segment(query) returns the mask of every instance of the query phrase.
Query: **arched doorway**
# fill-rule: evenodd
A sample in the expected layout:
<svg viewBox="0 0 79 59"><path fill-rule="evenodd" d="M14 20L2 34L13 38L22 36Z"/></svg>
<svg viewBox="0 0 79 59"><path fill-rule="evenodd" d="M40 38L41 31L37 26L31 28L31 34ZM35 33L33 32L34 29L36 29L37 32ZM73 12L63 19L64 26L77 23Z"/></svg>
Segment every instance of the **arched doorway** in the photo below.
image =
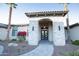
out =
<svg viewBox="0 0 79 59"><path fill-rule="evenodd" d="M52 33L52 32L50 32L50 29L52 29L52 21L49 19L47 17L46 19L41 19L41 20L39 20L39 27L40 27L40 36L41 38L40 39L43 41L43 40L46 40L49 41L50 38L50 33ZM52 30L51 30L52 31Z"/></svg>

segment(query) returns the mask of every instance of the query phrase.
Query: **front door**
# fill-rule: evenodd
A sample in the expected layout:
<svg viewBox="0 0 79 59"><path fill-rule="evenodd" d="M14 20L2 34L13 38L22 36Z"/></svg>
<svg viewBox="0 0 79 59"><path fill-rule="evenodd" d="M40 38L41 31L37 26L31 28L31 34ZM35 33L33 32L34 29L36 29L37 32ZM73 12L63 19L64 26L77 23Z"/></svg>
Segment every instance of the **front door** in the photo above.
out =
<svg viewBox="0 0 79 59"><path fill-rule="evenodd" d="M44 26L42 27L41 28L41 40L48 40L48 27Z"/></svg>

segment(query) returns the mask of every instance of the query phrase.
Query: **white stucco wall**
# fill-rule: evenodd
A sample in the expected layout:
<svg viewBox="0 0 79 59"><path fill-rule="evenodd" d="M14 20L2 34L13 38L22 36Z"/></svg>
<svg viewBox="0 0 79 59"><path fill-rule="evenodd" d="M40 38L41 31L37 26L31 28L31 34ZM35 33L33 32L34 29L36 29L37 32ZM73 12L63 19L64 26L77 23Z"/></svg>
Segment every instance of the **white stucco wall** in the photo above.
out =
<svg viewBox="0 0 79 59"><path fill-rule="evenodd" d="M29 30L29 35L28 44L31 45L38 45L39 37L39 30L38 32L39 28L38 23L37 21L30 21L29 28L28 32ZM32 30L33 28L34 26L34 30Z"/></svg>
<svg viewBox="0 0 79 59"><path fill-rule="evenodd" d="M21 31L26 31L27 33L27 26L22 26L24 27L18 27L18 32Z"/></svg>
<svg viewBox="0 0 79 59"><path fill-rule="evenodd" d="M76 26L70 29L70 36L71 40L75 41L73 40L79 40L79 26Z"/></svg>
<svg viewBox="0 0 79 59"><path fill-rule="evenodd" d="M52 17L54 16L50 17L51 16L47 17L40 17L28 18L30 22L28 23L30 23L29 26L29 39L28 40L29 44L33 45L37 45L39 40L40 40L39 27L38 25L40 24L38 24L39 20L44 19L49 19L53 22L53 26L51 27L49 27L49 41L53 41L55 45L60 46L66 45L65 44L65 35L64 26L64 22L66 19L66 17ZM33 31L31 30L33 25L34 27L35 25L35 31ZM58 27L60 24L61 30L59 32ZM33 39L35 40L32 40Z"/></svg>
<svg viewBox="0 0 79 59"><path fill-rule="evenodd" d="M38 26L38 32L39 36L38 34L39 42L41 39L41 29L39 25Z"/></svg>
<svg viewBox="0 0 79 59"><path fill-rule="evenodd" d="M0 40L5 40L6 38L7 33L7 29L3 28L0 28Z"/></svg>
<svg viewBox="0 0 79 59"><path fill-rule="evenodd" d="M54 41L53 40L53 23L51 27L50 25L48 30L49 30L48 36L49 35L48 37L50 42Z"/></svg>
<svg viewBox="0 0 79 59"><path fill-rule="evenodd" d="M65 36L64 27L64 23L62 22L53 22L53 41L54 45L59 46L61 46L65 45ZM60 30L59 30L58 26L60 26Z"/></svg>
<svg viewBox="0 0 79 59"><path fill-rule="evenodd" d="M62 17L57 17L50 16L46 17L38 17L28 18L30 22L30 20L34 21L32 20L36 21L34 20L38 21L42 19L47 19L45 18L49 19L54 22L65 22L66 18L66 16Z"/></svg>

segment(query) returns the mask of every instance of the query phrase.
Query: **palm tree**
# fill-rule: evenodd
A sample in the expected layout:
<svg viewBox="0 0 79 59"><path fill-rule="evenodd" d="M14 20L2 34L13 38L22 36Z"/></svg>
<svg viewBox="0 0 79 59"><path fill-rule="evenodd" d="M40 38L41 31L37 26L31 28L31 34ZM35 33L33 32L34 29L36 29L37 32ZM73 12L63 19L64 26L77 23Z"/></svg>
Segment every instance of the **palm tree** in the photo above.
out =
<svg viewBox="0 0 79 59"><path fill-rule="evenodd" d="M70 3L64 3L64 11L68 11L68 4Z"/></svg>
<svg viewBox="0 0 79 59"><path fill-rule="evenodd" d="M67 40L70 44L71 42L70 36L70 32L69 21L69 14L67 14L66 24L67 26ZM69 11L68 8L68 3L64 3L64 11Z"/></svg>
<svg viewBox="0 0 79 59"><path fill-rule="evenodd" d="M9 4L9 20L8 24L7 35L6 40L9 41L9 36L11 25L11 23L12 11L13 8L16 8L17 4L13 3L7 3L8 6Z"/></svg>
<svg viewBox="0 0 79 59"><path fill-rule="evenodd" d="M67 13L66 25L67 23L67 42L70 43L71 43L70 32L69 21L69 15Z"/></svg>

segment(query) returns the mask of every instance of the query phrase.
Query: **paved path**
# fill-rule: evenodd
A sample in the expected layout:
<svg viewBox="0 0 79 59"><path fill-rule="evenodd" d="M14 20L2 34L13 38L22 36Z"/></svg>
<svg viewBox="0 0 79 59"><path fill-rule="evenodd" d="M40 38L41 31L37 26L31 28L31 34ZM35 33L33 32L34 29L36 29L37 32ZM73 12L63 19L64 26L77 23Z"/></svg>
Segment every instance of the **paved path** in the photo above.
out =
<svg viewBox="0 0 79 59"><path fill-rule="evenodd" d="M53 50L53 44L51 44L48 42L43 42L41 43L40 43L38 47L30 52L20 55L23 56L51 56L53 52L54 48Z"/></svg>

